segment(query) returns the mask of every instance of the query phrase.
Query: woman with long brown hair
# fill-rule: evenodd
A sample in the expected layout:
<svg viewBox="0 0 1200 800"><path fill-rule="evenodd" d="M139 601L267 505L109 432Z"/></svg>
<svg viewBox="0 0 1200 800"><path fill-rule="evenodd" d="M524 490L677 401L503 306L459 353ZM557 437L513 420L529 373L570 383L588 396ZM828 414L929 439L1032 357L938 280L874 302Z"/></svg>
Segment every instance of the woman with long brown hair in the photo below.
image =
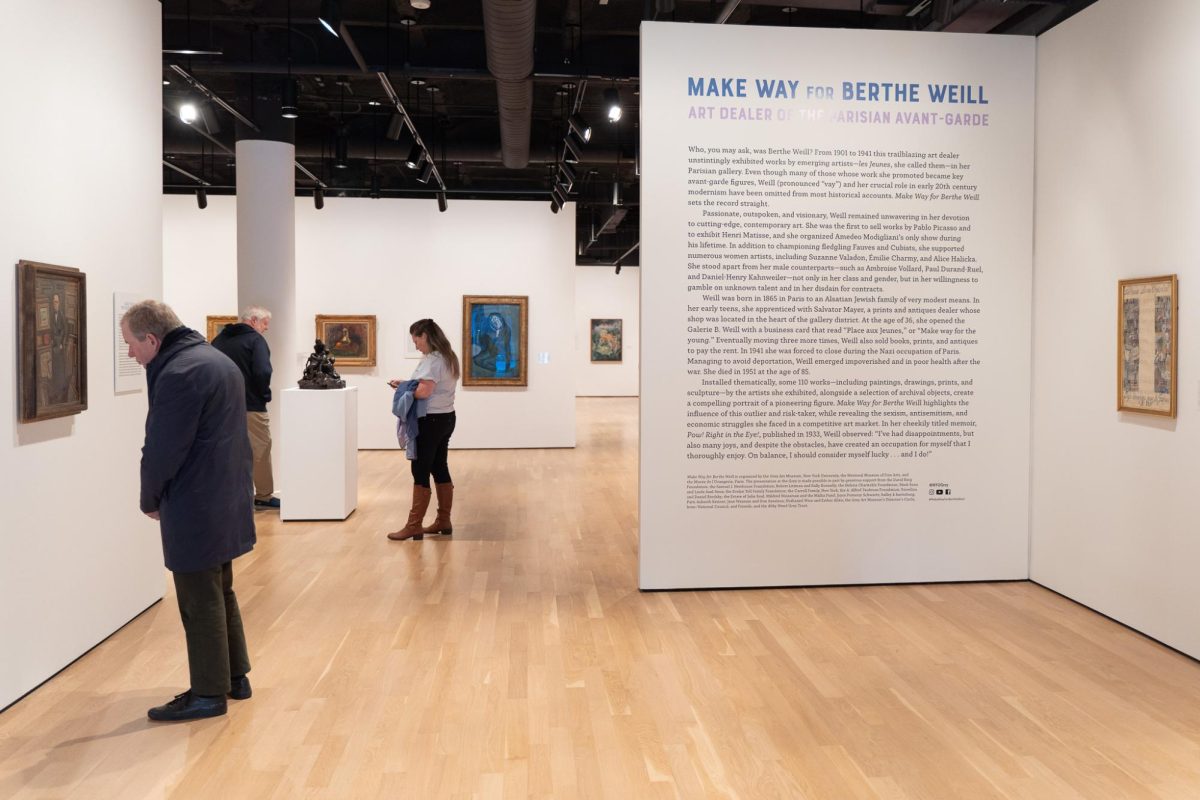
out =
<svg viewBox="0 0 1200 800"><path fill-rule="evenodd" d="M443 331L432 319L421 319L411 325L409 331L414 345L423 355L410 380L419 382L413 392L414 400L426 400L426 414L418 419L416 443L416 458L410 462L414 482L412 506L405 527L387 534L391 540L422 539L425 534L451 535L453 531L450 519L454 488L448 466L448 444L456 423L454 403L457 382L460 376L459 360ZM435 485L438 502L436 518L431 526L421 527L432 495L430 481L431 475ZM394 388L400 387L402 381L394 379L388 382Z"/></svg>

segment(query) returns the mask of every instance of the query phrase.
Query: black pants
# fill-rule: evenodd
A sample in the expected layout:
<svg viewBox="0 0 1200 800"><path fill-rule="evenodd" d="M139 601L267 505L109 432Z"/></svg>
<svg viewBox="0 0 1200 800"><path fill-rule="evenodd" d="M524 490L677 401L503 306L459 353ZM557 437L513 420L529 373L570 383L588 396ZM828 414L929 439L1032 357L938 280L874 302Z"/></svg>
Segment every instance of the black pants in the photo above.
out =
<svg viewBox="0 0 1200 800"><path fill-rule="evenodd" d="M197 572L173 573L180 613L186 637L191 687L193 694L208 696L223 696L231 690L231 676L242 676L249 672L250 665L240 612L232 584L233 577L231 561L219 566Z"/></svg>
<svg viewBox="0 0 1200 800"><path fill-rule="evenodd" d="M415 485L429 488L431 473L435 482L441 484L452 483L447 461L448 455L448 443L455 427L456 421L455 412L428 414L418 420L417 456L410 464Z"/></svg>

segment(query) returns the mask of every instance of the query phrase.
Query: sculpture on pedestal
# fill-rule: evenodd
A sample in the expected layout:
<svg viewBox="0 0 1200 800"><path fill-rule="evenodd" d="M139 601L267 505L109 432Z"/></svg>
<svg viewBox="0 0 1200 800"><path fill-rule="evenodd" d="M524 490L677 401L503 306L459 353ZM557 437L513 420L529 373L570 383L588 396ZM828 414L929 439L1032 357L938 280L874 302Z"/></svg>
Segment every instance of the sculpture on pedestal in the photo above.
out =
<svg viewBox="0 0 1200 800"><path fill-rule="evenodd" d="M314 351L308 358L302 377L298 382L299 389L338 389L345 388L345 382L334 369L335 359L329 353L322 339L315 339Z"/></svg>

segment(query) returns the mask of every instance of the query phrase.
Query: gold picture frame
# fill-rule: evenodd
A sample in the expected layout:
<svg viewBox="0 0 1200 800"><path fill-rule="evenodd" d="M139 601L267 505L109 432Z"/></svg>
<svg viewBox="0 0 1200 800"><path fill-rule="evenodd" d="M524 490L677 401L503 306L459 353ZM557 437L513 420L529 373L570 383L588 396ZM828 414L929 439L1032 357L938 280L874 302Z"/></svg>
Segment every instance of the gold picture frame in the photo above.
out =
<svg viewBox="0 0 1200 800"><path fill-rule="evenodd" d="M1164 416L1174 418L1177 412L1178 332L1178 275L1118 280L1117 327L1117 410Z"/></svg>
<svg viewBox="0 0 1200 800"><path fill-rule="evenodd" d="M523 387L528 385L528 296L463 296L462 333L462 386L512 386Z"/></svg>
<svg viewBox="0 0 1200 800"><path fill-rule="evenodd" d="M377 363L376 347L377 335L377 323L375 315L316 315L316 338L322 340L335 360L337 367L374 367Z"/></svg>
<svg viewBox="0 0 1200 800"><path fill-rule="evenodd" d="M220 333L226 325L237 323L240 319L236 316L222 316L208 315L206 318L206 338L211 343Z"/></svg>

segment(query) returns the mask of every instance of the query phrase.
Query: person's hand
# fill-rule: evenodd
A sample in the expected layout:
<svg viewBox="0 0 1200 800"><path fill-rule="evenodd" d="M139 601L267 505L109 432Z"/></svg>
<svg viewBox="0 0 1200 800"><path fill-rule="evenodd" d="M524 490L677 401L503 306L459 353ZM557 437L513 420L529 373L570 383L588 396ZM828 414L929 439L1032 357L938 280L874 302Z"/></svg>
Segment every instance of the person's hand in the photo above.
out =
<svg viewBox="0 0 1200 800"><path fill-rule="evenodd" d="M386 382L390 387L394 389L398 388L400 381L397 379L393 379Z"/></svg>
<svg viewBox="0 0 1200 800"><path fill-rule="evenodd" d="M146 516L153 520L160 521L160 515L158 511L153 511L151 512L145 512Z"/></svg>

